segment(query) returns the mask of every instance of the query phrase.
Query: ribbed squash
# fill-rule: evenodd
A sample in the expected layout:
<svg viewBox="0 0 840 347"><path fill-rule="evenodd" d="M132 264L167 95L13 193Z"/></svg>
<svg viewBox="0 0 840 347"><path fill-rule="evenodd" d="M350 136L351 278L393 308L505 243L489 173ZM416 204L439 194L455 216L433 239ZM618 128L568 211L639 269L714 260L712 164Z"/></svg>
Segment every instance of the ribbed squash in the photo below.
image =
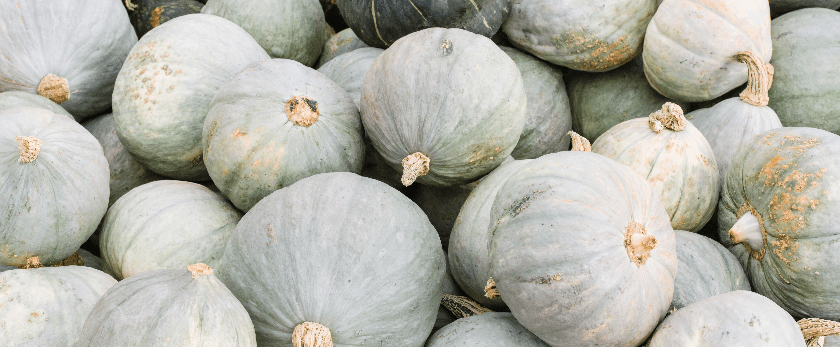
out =
<svg viewBox="0 0 840 347"><path fill-rule="evenodd" d="M491 312L460 319L431 335L425 347L446 347L450 346L471 347L493 346L498 347L548 347L549 345L542 341L516 321L512 314L504 312Z"/></svg>
<svg viewBox="0 0 840 347"><path fill-rule="evenodd" d="M0 93L0 111L20 107L33 107L45 109L57 114L65 115L71 118L74 117L62 107L54 102L42 96L22 91L9 91L7 92Z"/></svg>

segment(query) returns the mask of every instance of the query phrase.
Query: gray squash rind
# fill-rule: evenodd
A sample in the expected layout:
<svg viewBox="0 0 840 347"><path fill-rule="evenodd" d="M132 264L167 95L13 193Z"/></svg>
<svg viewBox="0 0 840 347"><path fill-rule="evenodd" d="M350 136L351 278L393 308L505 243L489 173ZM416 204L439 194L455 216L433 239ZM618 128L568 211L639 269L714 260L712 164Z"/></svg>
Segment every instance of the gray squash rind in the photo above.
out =
<svg viewBox="0 0 840 347"><path fill-rule="evenodd" d="M504 312L490 312L457 320L431 335L425 347L447 347L451 346L466 347L483 347L487 346L502 347L550 347L516 321L512 314Z"/></svg>
<svg viewBox="0 0 840 347"><path fill-rule="evenodd" d="M9 91L0 93L0 111L20 107L30 107L43 108L53 112L53 113L65 115L75 120L72 115L59 105L52 101L44 97L39 95L21 91Z"/></svg>
<svg viewBox="0 0 840 347"><path fill-rule="evenodd" d="M824 8L834 10L840 9L840 1L836 0L769 0L771 15L774 18L784 14L805 8Z"/></svg>
<svg viewBox="0 0 840 347"><path fill-rule="evenodd" d="M331 60L342 54L351 52L357 49L362 48L370 47L358 38L350 28L342 30L329 38L322 49L320 57L314 67L320 71L321 67Z"/></svg>
<svg viewBox="0 0 840 347"><path fill-rule="evenodd" d="M366 75L376 58L380 56L384 51L383 49L368 47L363 47L341 55L334 58L319 68L318 71L324 74L340 86L351 96L357 107L360 105L361 93Z"/></svg>

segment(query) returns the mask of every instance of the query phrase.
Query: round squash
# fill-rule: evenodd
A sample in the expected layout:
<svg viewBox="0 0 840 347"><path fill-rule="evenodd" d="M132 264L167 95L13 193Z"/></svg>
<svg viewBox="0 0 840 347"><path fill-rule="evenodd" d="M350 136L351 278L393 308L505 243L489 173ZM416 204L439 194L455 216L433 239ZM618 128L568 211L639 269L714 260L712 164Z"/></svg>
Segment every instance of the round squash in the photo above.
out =
<svg viewBox="0 0 840 347"><path fill-rule="evenodd" d="M828 9L810 8L795 11L774 19L772 23L773 45L776 53L770 62L776 69L773 86L769 93L769 107L776 111L783 125L789 127L812 127L840 134L840 81L835 77L840 70L840 49L837 45L837 39L840 35L840 13Z"/></svg>
<svg viewBox="0 0 840 347"><path fill-rule="evenodd" d="M401 173L390 166L388 162L377 152L369 138L365 135L365 159L363 168L360 174L365 177L377 180L386 184L408 196L413 196L413 193L419 185L411 187L404 186L401 182Z"/></svg>
<svg viewBox="0 0 840 347"><path fill-rule="evenodd" d="M442 243L443 249L448 249L451 231L461 208L478 182L474 182L450 187L437 187L433 186L419 185L412 199L424 212L438 233Z"/></svg>
<svg viewBox="0 0 840 347"><path fill-rule="evenodd" d="M486 346L505 347L548 347L548 345L533 334L516 321L512 314L503 312L491 312L460 319L431 335L425 347L446 347L450 346L469 347L482 347Z"/></svg>
<svg viewBox="0 0 840 347"><path fill-rule="evenodd" d="M114 89L114 82L129 51L137 41L137 37L121 4L113 0L29 0L25 1L4 1L0 6L0 26L4 35L0 35L0 92L19 90L42 95L59 104L78 120L104 113L111 107L111 96Z"/></svg>
<svg viewBox="0 0 840 347"><path fill-rule="evenodd" d="M220 88L213 100L205 122L203 134L204 156L208 171L216 186L241 210L246 212L260 200L274 191L290 185L299 180L319 173L340 171L360 173L364 158L363 131L358 109L348 94L338 85L322 74L293 60L273 59L250 66L234 76Z"/></svg>
<svg viewBox="0 0 840 347"><path fill-rule="evenodd" d="M120 282L107 291L94 307L84 322L78 347L109 346L139 347L144 346L230 346L245 347L256 346L254 327L244 307L214 274L213 269L204 264L195 264L182 269L163 269L146 272Z"/></svg>
<svg viewBox="0 0 840 347"><path fill-rule="evenodd" d="M350 28L342 30L329 38L322 49L319 59L315 65L315 68L320 70L321 67L334 58L345 53L348 53L356 49L370 47L358 38Z"/></svg>
<svg viewBox="0 0 840 347"><path fill-rule="evenodd" d="M615 161L594 153L568 151L546 155L522 165L500 188L493 203L490 221L490 271L499 293L519 323L551 346L636 346L642 343L665 315L672 299L677 263L674 235L667 213L660 203L657 192L629 168Z"/></svg>
<svg viewBox="0 0 840 347"><path fill-rule="evenodd" d="M101 271L105 271L104 265L102 259L99 257L84 249L78 249L78 255L81 260L82 265L88 267Z"/></svg>
<svg viewBox="0 0 840 347"><path fill-rule="evenodd" d="M422 184L441 186L451 186L470 182L488 173L508 157L517 144L526 118L526 96L521 75L515 63L487 38L459 29L430 28L409 35L396 42L376 60L366 75L361 97L361 110L364 127L375 148L390 165L403 173L402 183L407 186L416 181Z"/></svg>
<svg viewBox="0 0 840 347"><path fill-rule="evenodd" d="M72 347L80 340L80 332L85 319L98 301L117 281L110 276L94 268L79 266L54 267L0 271L0 340L5 347L60 346Z"/></svg>
<svg viewBox="0 0 840 347"><path fill-rule="evenodd" d="M73 116L62 107L54 102L42 96L22 91L11 91L0 93L0 111L20 107L33 107L45 109L57 114L64 115L74 119Z"/></svg>
<svg viewBox="0 0 840 347"><path fill-rule="evenodd" d="M646 31L643 54L645 73L652 87L665 96L674 99L695 102L713 99L747 82L747 67L734 58L739 52L748 51L753 53L765 62L770 61L774 46L771 42L769 6L767 0L667 0L660 5Z"/></svg>
<svg viewBox="0 0 840 347"><path fill-rule="evenodd" d="M362 41L371 47L387 48L401 38L415 32L434 27L462 29L490 38L508 17L514 0L393 0L384 2L356 0L337 0L337 4L344 20Z"/></svg>
<svg viewBox="0 0 840 347"><path fill-rule="evenodd" d="M378 48L364 47L343 54L331 60L319 68L318 71L324 74L340 86L351 96L357 107L360 105L361 94L366 74L376 59L385 51Z"/></svg>
<svg viewBox="0 0 840 347"><path fill-rule="evenodd" d="M769 0L771 15L774 18L784 14L805 8L825 8L833 10L840 8L840 1L836 0Z"/></svg>
<svg viewBox="0 0 840 347"><path fill-rule="evenodd" d="M264 198L242 218L228 244L219 269L220 278L245 306L254 322L259 345L288 346L306 336L332 342L301 345L311 347L363 345L421 347L432 329L442 296L442 283L445 273L444 257L438 236L422 212L413 202L385 184L350 173L324 173L301 180Z"/></svg>
<svg viewBox="0 0 840 347"><path fill-rule="evenodd" d="M748 291L739 290L710 297L685 307L668 316L654 332L648 347L670 347L674 346L693 347L742 346L793 347L806 347L805 342L799 327L793 317L771 301L761 295Z"/></svg>
<svg viewBox="0 0 840 347"><path fill-rule="evenodd" d="M442 285L443 294L462 297L464 293L453 279L448 262L445 262L445 276ZM432 335L440 329L458 319L453 313L442 304L439 307L435 322L432 331ZM446 252L444 252L444 256L446 259Z"/></svg>
<svg viewBox="0 0 840 347"><path fill-rule="evenodd" d="M783 127L762 133L744 146L736 153L728 171L718 210L720 239L738 259L750 279L754 291L771 299L795 317L806 317L840 320L840 287L836 284L840 276L840 259L836 255L840 250L840 243L836 242L840 231L835 215L840 203L834 196L840 193L840 136L819 129Z"/></svg>
<svg viewBox="0 0 840 347"><path fill-rule="evenodd" d="M209 179L202 157L202 128L212 99L218 89L235 73L255 62L268 59L268 55L246 32L233 23L219 17L201 14L193 14L176 18L165 23L146 34L131 51L116 81L113 96L113 110L115 125L119 139L136 160L155 173L176 179L201 181Z"/></svg>
<svg viewBox="0 0 840 347"><path fill-rule="evenodd" d="M504 24L503 29L512 45L551 63L582 71L598 72L612 70L628 62L640 53L646 28L656 9L654 0L604 0L598 1L576 0L521 0L515 2L509 19Z"/></svg>
<svg viewBox="0 0 840 347"><path fill-rule="evenodd" d="M281 58L294 60L311 67L317 60L329 36L325 30L326 24L324 12L317 2L313 0L211 0L202 8L201 13L219 16L228 19L241 27L253 37L268 53L273 58Z"/></svg>
<svg viewBox="0 0 840 347"><path fill-rule="evenodd" d="M224 197L197 183L167 180L161 180L142 185L132 190L121 198L110 208L103 221L99 244L102 258L108 271L119 281L144 271L168 268L180 268L200 261L215 266L221 257L231 233L242 215Z"/></svg>
<svg viewBox="0 0 840 347"><path fill-rule="evenodd" d="M592 144L592 151L613 159L632 168L635 173L647 180L658 194L671 220L672 228L697 232L710 220L717 206L720 186L718 169L712 148L699 130L686 120L679 105L666 103L661 110L651 114L648 118L638 118L623 122L607 131Z"/></svg>
<svg viewBox="0 0 840 347"><path fill-rule="evenodd" d="M102 148L95 138L77 122L63 115L59 115L44 109L23 107L0 112L0 183L0 196L4 197L0 204L0 264L18 266L26 264L26 259L37 255L43 263L48 265L60 261L74 253L93 233L108 208L109 184L108 164Z"/></svg>
<svg viewBox="0 0 840 347"><path fill-rule="evenodd" d="M131 7L128 8L129 17L138 37L141 37L154 28L174 18L190 14L200 13L203 4L193 0L135 0Z"/></svg>

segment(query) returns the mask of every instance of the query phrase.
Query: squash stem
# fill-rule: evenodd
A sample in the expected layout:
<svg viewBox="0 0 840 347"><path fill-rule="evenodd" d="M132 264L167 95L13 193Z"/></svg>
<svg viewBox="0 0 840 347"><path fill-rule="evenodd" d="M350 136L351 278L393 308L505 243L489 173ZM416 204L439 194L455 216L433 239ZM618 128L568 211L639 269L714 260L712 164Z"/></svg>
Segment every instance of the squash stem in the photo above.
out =
<svg viewBox="0 0 840 347"><path fill-rule="evenodd" d="M751 52L746 51L738 53L736 57L740 61L746 63L748 68L748 83L746 89L740 94L740 98L747 103L759 107L767 106L769 101L768 93L772 84L774 68L769 63L765 64L759 57Z"/></svg>
<svg viewBox="0 0 840 347"><path fill-rule="evenodd" d="M18 143L19 155L20 153L19 162L22 163L31 163L37 159L41 149L43 143L37 138L33 136L17 136L16 139Z"/></svg>
<svg viewBox="0 0 840 347"><path fill-rule="evenodd" d="M682 109L679 105L670 102L666 102L659 111L657 111L649 115L648 120L650 129L656 133L660 132L666 128L673 131L683 131L687 125L687 121L685 117Z"/></svg>
<svg viewBox="0 0 840 347"><path fill-rule="evenodd" d="M327 327L321 324L313 322L303 322L295 327L292 336L292 343L294 347L333 347L333 343L331 333Z"/></svg>
<svg viewBox="0 0 840 347"><path fill-rule="evenodd" d="M591 152L591 145L589 141L584 137L573 131L568 132L571 138L572 146L571 151L576 151Z"/></svg>
<svg viewBox="0 0 840 347"><path fill-rule="evenodd" d="M403 172L401 180L402 184L407 187L414 183L416 179L427 174L429 172L430 164L430 158L421 152L416 152L409 155L402 160Z"/></svg>
<svg viewBox="0 0 840 347"><path fill-rule="evenodd" d="M763 234L758 219L750 212L744 213L730 230L729 235L731 242L736 244L745 243L753 250L762 250L764 243Z"/></svg>

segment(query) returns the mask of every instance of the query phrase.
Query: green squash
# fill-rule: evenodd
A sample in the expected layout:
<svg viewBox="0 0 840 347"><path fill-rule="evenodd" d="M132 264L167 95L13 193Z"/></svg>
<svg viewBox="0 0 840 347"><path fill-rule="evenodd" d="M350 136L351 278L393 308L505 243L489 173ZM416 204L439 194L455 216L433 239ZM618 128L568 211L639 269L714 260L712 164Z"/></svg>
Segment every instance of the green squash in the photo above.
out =
<svg viewBox="0 0 840 347"><path fill-rule="evenodd" d="M736 153L728 170L718 209L720 239L738 259L748 276L754 291L767 297L796 317L806 317L840 320L840 287L836 284L840 275L840 259L836 255L840 250L840 243L836 242L840 229L835 217L840 205L835 196L840 193L840 136L819 129L783 127L764 132L745 145Z"/></svg>
<svg viewBox="0 0 840 347"><path fill-rule="evenodd" d="M330 341L336 346L422 346L433 326L442 296L442 283L445 273L445 260L438 236L420 209L410 200L385 184L350 173L335 172L312 176L271 194L255 205L241 220L229 242L218 271L223 282L245 306L253 320L260 346L290 346L293 340L308 337ZM320 343L300 346L330 346Z"/></svg>
<svg viewBox="0 0 840 347"><path fill-rule="evenodd" d="M334 58L345 53L348 53L357 49L362 48L370 47L358 38L350 27L343 30L330 37L324 45L320 56L315 66L315 68L320 70L321 67Z"/></svg>
<svg viewBox="0 0 840 347"><path fill-rule="evenodd" d="M836 0L769 0L771 15L774 18L784 14L805 8L825 8L833 10L840 8L840 1Z"/></svg>
<svg viewBox="0 0 840 347"><path fill-rule="evenodd" d="M24 1L5 1L0 4L0 24L3 33L0 37L0 92L18 90L41 95L59 104L79 121L108 111L111 106L111 96L114 89L114 82L129 51L137 41L137 37L120 2L113 0L58 1L52 0L28 0Z"/></svg>
<svg viewBox="0 0 840 347"><path fill-rule="evenodd" d="M112 346L201 346L205 347L224 346L249 347L256 346L254 327L244 307L213 273L213 269L204 264L195 264L182 269L163 269L145 272L120 282L107 291L94 307L85 321L77 347Z"/></svg>
<svg viewBox="0 0 840 347"><path fill-rule="evenodd" d="M57 267L26 269L18 269L6 271L0 270L0 335L0 339L5 347L31 347L35 346L54 347L64 346L71 347L80 342L80 332L85 319L98 301L117 281L110 276L98 270L81 266L62 266Z"/></svg>
<svg viewBox="0 0 840 347"><path fill-rule="evenodd" d="M548 345L533 334L516 321L512 314L503 312L491 312L460 319L438 331L430 337L425 347L447 347L451 346L468 347L482 347L486 346L505 347L548 347Z"/></svg>
<svg viewBox="0 0 840 347"><path fill-rule="evenodd" d="M691 347L747 346L788 347L805 347L805 341L797 323L790 315L764 296L748 291L739 290L710 297L685 307L668 316L654 332L648 347L670 347L674 346Z"/></svg>
<svg viewBox="0 0 840 347"><path fill-rule="evenodd" d="M408 196L413 196L413 193L419 185L412 187L406 187L401 182L401 173L390 166L388 162L377 152L369 138L365 135L365 158L363 167L360 175L382 182L386 184Z"/></svg>
<svg viewBox="0 0 840 347"><path fill-rule="evenodd" d="M307 66L312 66L317 60L329 36L325 30L326 24L324 12L315 0L211 0L202 8L201 13L219 16L228 19L241 27L253 37L268 53L273 58L281 58L295 60Z"/></svg>
<svg viewBox="0 0 840 347"><path fill-rule="evenodd" d="M50 265L72 255L93 233L108 208L109 184L108 164L98 141L79 124L70 118L44 109L24 107L0 111L0 183L0 196L4 197L0 204L0 264L18 266L26 264L27 258L38 256L43 264Z"/></svg>
<svg viewBox="0 0 840 347"><path fill-rule="evenodd" d="M265 52L250 35L232 22L219 17L201 14L193 14L175 18L147 33L131 51L116 81L113 96L113 112L118 138L138 162L157 174L177 179L200 181L210 179L202 159L202 128L213 97L217 91L230 77L252 63L269 58Z"/></svg>
<svg viewBox="0 0 840 347"><path fill-rule="evenodd" d="M490 217L490 271L499 293L520 324L552 346L637 346L643 342L665 315L671 302L677 268L677 260L674 235L667 213L660 203L657 192L629 168L611 159L594 153L569 151L550 154L528 162L507 179L496 195Z"/></svg>
<svg viewBox="0 0 840 347"><path fill-rule="evenodd" d="M216 186L241 210L246 212L264 197L299 180L319 173L340 171L360 173L364 159L363 132L358 109L348 94L326 76L295 61L284 59L274 59L252 65L234 76L220 88L213 100L204 125L203 138L205 164Z"/></svg>
<svg viewBox="0 0 840 347"><path fill-rule="evenodd" d="M713 99L747 82L747 67L734 58L739 52L748 51L753 53L765 62L769 62L775 45L771 45L769 6L767 0L667 0L660 5L646 30L643 54L645 73L652 87L666 97L693 102Z"/></svg>
<svg viewBox="0 0 840 347"><path fill-rule="evenodd" d="M128 192L110 208L103 221L99 244L102 258L109 273L120 280L148 270L180 268L200 261L216 267L235 226L242 215L222 196L199 184L181 181L161 180L142 185Z"/></svg>
<svg viewBox="0 0 840 347"><path fill-rule="evenodd" d="M132 189L143 184L162 179L162 177L150 171L133 158L120 141L116 132L113 115L109 113L86 121L82 124L101 144L108 162L110 173L110 179L109 183L110 193L108 207L112 206L118 199Z"/></svg>
<svg viewBox="0 0 840 347"><path fill-rule="evenodd" d="M57 114L65 115L75 120L72 115L59 105L52 101L44 97L39 95L21 91L10 91L6 92L0 93L0 111L20 107L33 107L45 109Z"/></svg>
<svg viewBox="0 0 840 347"><path fill-rule="evenodd" d="M319 68L318 71L324 74L340 86L351 96L357 107L360 105L361 94L366 74L374 62L384 51L378 48L364 47L343 54L331 60Z"/></svg>
<svg viewBox="0 0 840 347"><path fill-rule="evenodd" d="M129 17L138 37L141 37L154 28L174 18L189 14L193 14L200 13L203 4L193 0L134 0L133 6L128 8Z"/></svg>
<svg viewBox="0 0 840 347"><path fill-rule="evenodd" d="M377 151L395 169L403 172L402 183L407 186L416 181L422 184L441 186L450 186L471 182L492 170L508 157L517 144L526 118L526 96L521 75L515 63L489 39L460 29L429 28L406 36L395 43L376 60L366 75L361 98L361 113L365 130Z"/></svg>
<svg viewBox="0 0 840 347"><path fill-rule="evenodd" d="M724 247L719 243L707 237L691 232L680 230L675 230L678 265L674 288L674 293L669 312L684 307L711 296L738 290L751 290L749 282L743 269L737 259Z"/></svg>
<svg viewBox="0 0 840 347"><path fill-rule="evenodd" d="M710 220L717 206L720 186L718 169L712 148L699 130L686 120L679 105L667 102L660 110L645 118L638 118L626 121L612 128L602 135L592 145L592 151L613 159L632 168L634 172L644 178L658 194L671 220L672 228L697 232Z"/></svg>
<svg viewBox="0 0 840 347"><path fill-rule="evenodd" d="M783 125L789 127L813 127L840 135L840 84L835 76L840 70L840 50L836 45L840 32L840 12L819 8L810 8L795 11L772 20L773 46L776 53L770 62L776 69L773 86L769 93L769 107L776 111Z"/></svg>

